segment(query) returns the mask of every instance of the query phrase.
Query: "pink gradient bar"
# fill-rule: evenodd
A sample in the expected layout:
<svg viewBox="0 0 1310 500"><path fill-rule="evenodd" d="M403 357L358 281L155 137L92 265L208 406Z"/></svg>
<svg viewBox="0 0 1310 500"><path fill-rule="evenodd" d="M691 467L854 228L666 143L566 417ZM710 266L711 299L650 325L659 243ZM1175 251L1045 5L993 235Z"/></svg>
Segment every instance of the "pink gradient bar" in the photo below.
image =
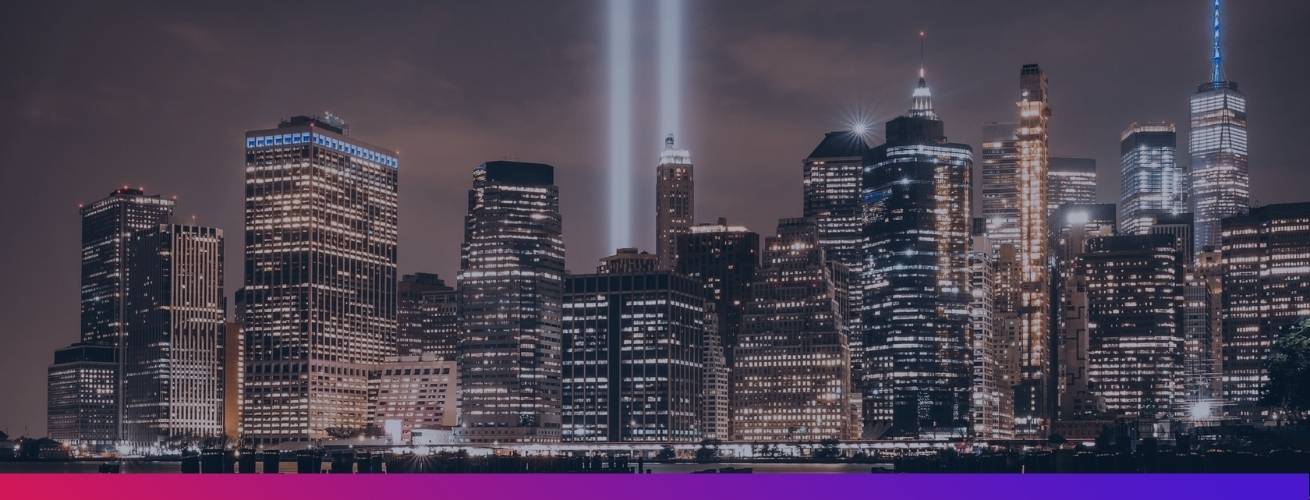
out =
<svg viewBox="0 0 1310 500"><path fill-rule="evenodd" d="M126 499L141 500L235 500L312 498L316 500L465 499L518 500L675 500L700 499L729 500L947 499L1068 500L1116 500L1184 498L1188 500L1229 499L1306 499L1310 492L1310 476L1297 474L1133 475L1104 474L954 475L947 474L845 475L784 474L768 475L594 475L583 474L461 475L201 475L17 474L0 476L0 498L17 499L80 500Z"/></svg>

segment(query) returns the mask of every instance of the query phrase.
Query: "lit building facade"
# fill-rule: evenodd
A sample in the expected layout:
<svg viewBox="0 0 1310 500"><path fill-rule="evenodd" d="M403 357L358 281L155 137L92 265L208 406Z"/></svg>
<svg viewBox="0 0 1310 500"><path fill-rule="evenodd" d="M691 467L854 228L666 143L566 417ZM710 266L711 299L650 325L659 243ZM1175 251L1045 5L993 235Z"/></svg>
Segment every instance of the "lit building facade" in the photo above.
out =
<svg viewBox="0 0 1310 500"><path fill-rule="evenodd" d="M459 276L461 336L458 349L461 378L462 410L458 438L469 443L535 443L559 441L561 420L561 339L565 249L563 240L558 188L554 184L554 167L545 164L504 161L482 163L473 172L473 186L469 193Z"/></svg>
<svg viewBox="0 0 1310 500"><path fill-rule="evenodd" d="M398 327L396 338L398 354L404 356L420 356L433 353L438 359L456 361L459 337L458 312L458 295L454 288L449 286L436 274L426 273L405 274L398 283L397 321Z"/></svg>
<svg viewBox="0 0 1310 500"><path fill-rule="evenodd" d="M1088 205L1096 203L1096 187L1097 177L1095 160L1089 158L1049 157L1048 200L1048 216L1063 205Z"/></svg>
<svg viewBox="0 0 1310 500"><path fill-rule="evenodd" d="M1248 167L1247 100L1236 82L1224 80L1222 57L1220 3L1216 0L1213 6L1212 68L1210 81L1199 85L1197 92L1190 98L1190 120L1189 151L1191 159L1192 205L1196 223L1194 248L1201 249L1206 247L1221 248L1221 220L1244 213L1250 208L1250 183Z"/></svg>
<svg viewBox="0 0 1310 500"><path fill-rule="evenodd" d="M166 224L134 233L126 306L128 330L123 350L123 439L135 447L149 447L177 438L196 440L223 435L226 301L223 278L223 232L218 228L190 225Z"/></svg>
<svg viewBox="0 0 1310 500"><path fill-rule="evenodd" d="M243 384L244 362L244 337L242 333L242 326L240 320L231 320L224 323L225 332L223 339L223 409L223 433L227 438L235 440L241 436L240 414L241 390Z"/></svg>
<svg viewBox="0 0 1310 500"><path fill-rule="evenodd" d="M1056 313L1053 326L1055 377L1057 393L1055 418L1062 430L1069 428L1068 422L1096 419L1102 416L1102 406L1090 391L1088 380L1090 340L1089 294L1086 274L1081 272L1081 257L1086 253L1087 243L1091 238L1114 236L1117 222L1116 206L1112 204L1094 204L1090 205L1065 205L1053 213L1050 221L1053 241L1051 246L1054 259L1053 308Z"/></svg>
<svg viewBox="0 0 1310 500"><path fill-rule="evenodd" d="M860 279L863 262L863 209L860 197L865 157L869 149L863 137L853 131L836 131L826 133L823 139L803 162L803 216L814 220L818 231L818 238L828 260L845 265L853 279ZM858 286L851 286L849 299L850 311L845 324L852 353L852 369L857 381L861 378L863 350L860 323L863 289Z"/></svg>
<svg viewBox="0 0 1310 500"><path fill-rule="evenodd" d="M47 432L50 438L71 446L91 450L112 448L119 439L118 369L117 349L113 345L77 343L55 351L53 362L47 370Z"/></svg>
<svg viewBox="0 0 1310 500"><path fill-rule="evenodd" d="M1193 425L1214 425L1223 415L1222 363L1223 357L1223 267L1222 251L1208 248L1197 254L1189 270L1185 296L1184 323L1186 343L1185 373L1186 381L1187 421Z"/></svg>
<svg viewBox="0 0 1310 500"><path fill-rule="evenodd" d="M705 326L705 296L701 282L671 271L648 268L649 258L631 251L606 258L596 274L570 276L566 281L564 318L563 411L563 440L579 442L699 442L705 433L699 420L703 414L703 343L707 333ZM630 265L619 264L626 257Z"/></svg>
<svg viewBox="0 0 1310 500"><path fill-rule="evenodd" d="M432 353L413 356L390 356L369 371L369 389L368 424L392 435L399 434L402 443L410 443L415 429L450 429L458 425L459 407L459 371L456 361L444 359Z"/></svg>
<svg viewBox="0 0 1310 500"><path fill-rule="evenodd" d="M1147 234L1160 216L1171 216L1188 212L1186 172L1176 163L1176 132L1173 123L1159 122L1155 123L1134 123L1121 133L1121 183L1119 231L1124 234Z"/></svg>
<svg viewBox="0 0 1310 500"><path fill-rule="evenodd" d="M933 438L964 437L969 431L971 388L973 376L969 338L970 272L968 258L971 242L970 204L972 153L970 146L946 142L943 123L933 110L929 90L921 72L910 114L886 123L886 142L870 151L862 183L865 239L864 288L864 429L886 429L885 436Z"/></svg>
<svg viewBox="0 0 1310 500"><path fill-rule="evenodd" d="M688 234L679 239L679 246L677 268L678 273L701 281L705 288L709 300L715 304L726 362L730 370L733 365L737 334L741 327L743 310L750 297L750 291L759 267L759 235L742 226L728 224L726 219L720 218L716 223L700 224L691 227Z"/></svg>
<svg viewBox="0 0 1310 500"><path fill-rule="evenodd" d="M1018 302L1015 310L1019 321L1020 379L1015 387L1015 421L1017 437L1042 438L1047 434L1054 394L1049 353L1050 307L1048 196L1048 125L1050 114L1047 76L1036 63L1022 66L1020 77L1019 124L1015 131L1017 153L1018 209L1019 234L1016 246L1019 269Z"/></svg>
<svg viewBox="0 0 1310 500"><path fill-rule="evenodd" d="M1019 153L1016 132L1018 125L1014 123L989 123L983 129L981 183L981 208L985 226L985 235L995 251L1005 244L1017 246L1019 239L1019 204L1020 200Z"/></svg>
<svg viewBox="0 0 1310 500"><path fill-rule="evenodd" d="M666 269L671 269L677 264L678 237L686 233L694 223L694 171L689 151L676 148L673 135L668 135L657 169L656 218L656 248L660 266Z"/></svg>
<svg viewBox="0 0 1310 500"><path fill-rule="evenodd" d="M1184 403L1184 340L1181 318L1183 299L1183 266L1173 235L1149 234L1092 238L1088 240L1080 269L1087 286L1088 343L1088 383L1091 394L1112 416L1154 421L1167 421L1177 416Z"/></svg>
<svg viewBox="0 0 1310 500"><path fill-rule="evenodd" d="M1004 439L1012 437L1012 422L1008 422L1002 406L1002 394L1000 388L998 357L998 343L994 336L994 304L993 285L995 274L995 258L990 250L968 252L970 291L968 343L971 351L972 380L971 384L970 423L973 436L983 439Z"/></svg>
<svg viewBox="0 0 1310 500"><path fill-rule="evenodd" d="M241 314L244 324L246 364L242 406L243 437L254 446L325 439L329 428L359 429L366 425L368 370L395 350L398 191L398 157L395 153L347 136L345 124L329 114L321 118L298 116L281 122L277 128L246 132L244 302Z"/></svg>
<svg viewBox="0 0 1310 500"><path fill-rule="evenodd" d="M81 340L85 343L99 343L118 345L125 333L124 307L127 291L127 267L130 261L130 240L133 232L157 227L169 221L175 211L175 201L155 195L147 195L140 189L125 187L114 191L106 198L80 207L82 248L81 257Z"/></svg>
<svg viewBox="0 0 1310 500"><path fill-rule="evenodd" d="M1278 337L1310 317L1310 203L1270 204L1251 210L1248 214L1224 219L1222 229L1222 301L1223 305L1222 364L1222 388L1228 416L1244 422L1259 423L1279 418L1273 410L1258 405L1262 390L1269 380L1265 366L1270 356L1270 347Z"/></svg>
<svg viewBox="0 0 1310 500"><path fill-rule="evenodd" d="M736 357L732 372L732 438L743 441L819 441L825 439L853 439L859 435L858 401L851 392L850 352L842 322L845 312L841 303L844 292L838 289L847 279L836 274L846 272L842 265L826 263L813 221L807 219L784 219L779 222L778 235L767 239L763 266L752 286L752 296L746 308L743 327L737 340Z"/></svg>

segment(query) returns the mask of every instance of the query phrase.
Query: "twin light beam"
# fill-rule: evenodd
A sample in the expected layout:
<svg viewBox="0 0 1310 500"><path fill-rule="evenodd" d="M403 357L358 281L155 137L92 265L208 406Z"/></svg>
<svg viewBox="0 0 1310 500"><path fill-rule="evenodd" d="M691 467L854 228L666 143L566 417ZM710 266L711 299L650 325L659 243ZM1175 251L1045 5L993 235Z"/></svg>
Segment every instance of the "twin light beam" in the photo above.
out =
<svg viewBox="0 0 1310 500"><path fill-rule="evenodd" d="M633 177L633 84L634 34L635 0L609 0L608 30L609 144L608 192L609 196L609 238L607 251L637 245L632 231L634 214L642 213L635 205ZM658 0L657 5L659 45L658 67L659 133L649 144L662 144L666 133L681 138L681 77L682 0Z"/></svg>

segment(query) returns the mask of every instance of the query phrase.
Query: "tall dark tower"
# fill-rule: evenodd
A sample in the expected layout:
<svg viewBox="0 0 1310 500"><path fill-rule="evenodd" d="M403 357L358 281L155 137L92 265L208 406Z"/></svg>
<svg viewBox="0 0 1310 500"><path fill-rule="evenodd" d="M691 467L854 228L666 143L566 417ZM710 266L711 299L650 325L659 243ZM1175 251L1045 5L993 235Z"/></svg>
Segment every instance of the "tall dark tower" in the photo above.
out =
<svg viewBox="0 0 1310 500"><path fill-rule="evenodd" d="M126 187L114 191L106 198L80 207L82 227L81 294L81 342L118 345L125 333L124 309L130 253L130 240L133 232L158 226L169 221L174 212L175 201L155 195L147 195L140 189Z"/></svg>
<svg viewBox="0 0 1310 500"><path fill-rule="evenodd" d="M867 438L885 434L923 438L962 437L968 430L971 379L969 329L970 281L968 257L971 241L970 194L971 146L946 142L943 123L936 115L922 68L909 114L886 123L886 142L870 151L863 179L865 257L864 268L865 426Z"/></svg>
<svg viewBox="0 0 1310 500"><path fill-rule="evenodd" d="M656 251L661 269L673 269L677 261L677 242L680 235L687 233L694 221L694 172L689 151L676 148L674 137L670 134L666 139L657 172L657 182Z"/></svg>
<svg viewBox="0 0 1310 500"><path fill-rule="evenodd" d="M246 376L241 407L243 434L254 444L315 441L328 437L328 429L366 426L369 369L395 352L398 195L398 154L348 136L344 122L328 113L321 117L298 116L280 122L277 128L248 131L245 136L245 262L243 307Z"/></svg>
<svg viewBox="0 0 1310 500"><path fill-rule="evenodd" d="M483 163L473 171L474 185L469 191L459 275L461 337L458 349L462 403L460 438L469 443L531 443L558 442L561 437L561 347L565 252L558 189L554 184L554 167L545 164L501 161Z"/></svg>

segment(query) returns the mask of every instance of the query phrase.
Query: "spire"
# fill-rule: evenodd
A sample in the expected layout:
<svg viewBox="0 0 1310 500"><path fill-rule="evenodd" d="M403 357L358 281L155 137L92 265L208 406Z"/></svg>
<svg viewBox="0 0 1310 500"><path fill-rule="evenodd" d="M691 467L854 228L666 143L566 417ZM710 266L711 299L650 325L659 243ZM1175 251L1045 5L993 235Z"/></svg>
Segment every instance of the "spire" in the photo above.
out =
<svg viewBox="0 0 1310 500"><path fill-rule="evenodd" d="M676 149L674 135L671 133L666 136L664 143L664 149L661 154L660 161L660 165L676 164L681 165L691 165L690 152L684 149Z"/></svg>
<svg viewBox="0 0 1310 500"><path fill-rule="evenodd" d="M926 66L924 62L924 41L926 37L926 33L921 31L919 34L920 42L920 50L921 62L919 70L919 77L917 85L912 94L912 107L910 111L910 116L915 117L923 117L931 119L937 119L932 103L931 92L926 82Z"/></svg>
<svg viewBox="0 0 1310 500"><path fill-rule="evenodd" d="M1213 0L1213 17L1212 22L1213 26L1212 51L1212 82L1217 83L1223 81L1222 70L1222 37L1220 16L1221 12L1221 0Z"/></svg>
<svg viewBox="0 0 1310 500"><path fill-rule="evenodd" d="M666 138L664 142L665 142L665 150L669 150L674 148L675 142L674 135L671 133L669 133Z"/></svg>

